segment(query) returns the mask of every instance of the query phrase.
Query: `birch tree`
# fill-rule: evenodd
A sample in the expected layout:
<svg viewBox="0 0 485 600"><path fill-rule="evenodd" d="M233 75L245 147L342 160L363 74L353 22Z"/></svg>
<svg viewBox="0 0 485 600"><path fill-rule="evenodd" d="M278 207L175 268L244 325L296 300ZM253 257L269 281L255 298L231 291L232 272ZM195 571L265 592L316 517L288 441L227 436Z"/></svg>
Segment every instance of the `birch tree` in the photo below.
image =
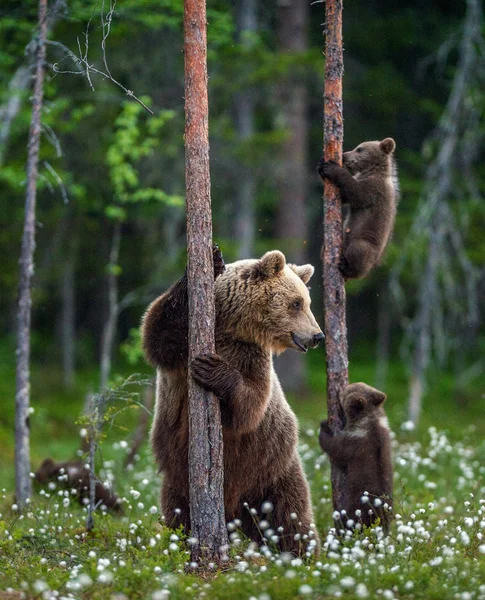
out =
<svg viewBox="0 0 485 600"><path fill-rule="evenodd" d="M462 352L470 339L463 333L476 329L478 322L478 271L469 258L465 247L467 198L474 202L482 201L473 169L483 137L484 123L482 107L485 78L485 41L483 35L484 18L480 0L467 0L467 8L458 49L459 57L446 106L437 126L425 143L425 153L432 156L426 172L426 181L420 205L400 257L391 271L391 287L397 304L402 306L405 300L400 281L411 269L418 277L417 304L413 317L407 318L403 351L411 369L408 409L409 419L415 424L419 421L430 363L434 359L438 365L442 365L451 352ZM452 204L457 201L457 210Z"/></svg>
<svg viewBox="0 0 485 600"><path fill-rule="evenodd" d="M32 113L28 144L26 202L20 262L19 294L17 324L17 352L16 381L15 450L16 496L18 504L22 508L31 496L29 415L30 403L30 355L32 287L32 279L34 272L35 228L36 197L41 129L41 115L43 103L43 94L47 23L47 0L39 0L38 19L38 36L36 42L35 77L34 91L32 101Z"/></svg>

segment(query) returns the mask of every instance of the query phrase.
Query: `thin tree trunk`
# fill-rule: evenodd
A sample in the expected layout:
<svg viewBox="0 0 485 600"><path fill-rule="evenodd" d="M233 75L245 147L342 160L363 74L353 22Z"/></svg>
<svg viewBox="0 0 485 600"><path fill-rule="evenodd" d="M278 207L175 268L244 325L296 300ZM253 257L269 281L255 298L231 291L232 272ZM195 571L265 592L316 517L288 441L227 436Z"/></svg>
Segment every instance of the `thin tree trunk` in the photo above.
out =
<svg viewBox="0 0 485 600"><path fill-rule="evenodd" d="M106 388L111 372L113 347L116 331L119 312L118 293L118 278L117 269L119 258L121 240L122 222L117 219L114 224L108 267L109 271L107 280L108 284L108 316L103 331L101 343L100 362L100 394Z"/></svg>
<svg viewBox="0 0 485 600"><path fill-rule="evenodd" d="M378 314L377 323L378 329L376 351L376 365L375 386L379 389L384 389L386 386L389 364L391 333L391 307L388 281L386 281L381 287L378 300Z"/></svg>
<svg viewBox="0 0 485 600"><path fill-rule="evenodd" d="M306 197L308 185L308 135L307 110L307 90L303 81L289 73L279 85L279 119L286 131L286 137L282 145L278 181L279 200L276 224L276 235L290 260L298 264L304 263L306 258L305 245L308 236L306 216ZM280 0L278 10L278 42L281 53L301 53L308 49L308 22L309 4L301 0ZM279 377L285 390L292 392L303 392L306 386L305 355L291 351L283 354L275 360L275 366Z"/></svg>
<svg viewBox="0 0 485 600"><path fill-rule="evenodd" d="M22 66L17 69L8 86L9 94L8 100L0 110L0 118L1 122L0 129L0 167L3 163L5 153L10 135L11 127L12 123L20 110L22 103L23 96L29 86L31 79L31 66Z"/></svg>
<svg viewBox="0 0 485 600"><path fill-rule="evenodd" d="M185 107L186 198L187 220L189 328L189 364L194 356L215 351L214 329L215 320L209 156L206 24L206 8L204 0L184 0ZM189 465L190 509L192 534L198 541L192 548L192 560L202 566L211 561L219 561L226 550L227 538L224 509L223 486L223 451L219 401L215 397L198 386L188 374L189 415Z"/></svg>
<svg viewBox="0 0 485 600"><path fill-rule="evenodd" d="M69 247L67 251L67 256L64 265L62 280L62 316L61 327L63 374L64 385L66 389L71 389L74 381L75 361L75 265L76 241L74 237L69 241Z"/></svg>
<svg viewBox="0 0 485 600"><path fill-rule="evenodd" d="M147 385L144 389L142 394L143 400L143 408L141 408L139 421L134 434L130 450L125 460L125 467L133 463L135 455L138 453L143 443L147 438L147 434L150 423L150 419L154 404L155 394L153 385Z"/></svg>
<svg viewBox="0 0 485 600"><path fill-rule="evenodd" d="M238 168L238 182L236 194L235 238L238 245L238 258L249 258L252 253L254 243L255 217L254 201L256 190L256 180L253 169L242 160ZM236 94L234 103L235 113L235 124L239 142L244 145L254 135L255 125L255 89L245 87ZM236 22L238 42L248 49L252 45L252 40L249 34L254 34L257 30L256 7L256 0L239 0L236 9Z"/></svg>
<svg viewBox="0 0 485 600"><path fill-rule="evenodd" d="M417 338L413 361L408 402L408 418L417 426L420 418L423 397L426 385L426 375L431 355L432 331L432 312L434 308L434 300L438 291L436 284L439 259L438 255L441 235L439 230L432 233L429 248L428 259L424 275L421 284L418 313L416 317L417 329ZM439 219L434 219L435 224Z"/></svg>
<svg viewBox="0 0 485 600"><path fill-rule="evenodd" d="M328 422L334 432L341 430L344 425L344 419L339 400L342 390L348 383L348 359L346 313L346 298L344 281L338 267L342 246L342 217L340 196L336 187L327 178L324 183L324 244L322 249L326 347ZM324 160L335 160L342 164L343 124L342 80L343 70L342 26L342 0L326 0L326 31L324 109ZM342 507L345 494L345 473L332 463L331 470L333 505L336 510Z"/></svg>
<svg viewBox="0 0 485 600"><path fill-rule="evenodd" d="M25 215L20 264L16 381L15 454L16 484L16 495L19 506L23 507L31 495L29 425L30 379L31 290L34 267L35 233L35 211L41 127L41 114L43 102L43 92L45 53L47 0L39 0L39 32L37 44L36 69L31 122L28 145L27 180Z"/></svg>

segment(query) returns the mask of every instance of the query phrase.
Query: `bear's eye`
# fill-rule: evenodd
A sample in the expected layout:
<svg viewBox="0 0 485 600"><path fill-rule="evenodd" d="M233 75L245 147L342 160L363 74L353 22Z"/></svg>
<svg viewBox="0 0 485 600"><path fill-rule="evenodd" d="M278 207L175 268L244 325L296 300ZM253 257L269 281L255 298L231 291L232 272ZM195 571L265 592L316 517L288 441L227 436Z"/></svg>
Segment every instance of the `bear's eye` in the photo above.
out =
<svg viewBox="0 0 485 600"><path fill-rule="evenodd" d="M356 150L357 153L361 153L363 150L363 148L362 147L358 147Z"/></svg>
<svg viewBox="0 0 485 600"><path fill-rule="evenodd" d="M302 308L302 302L298 300L299 301L295 301L292 305L292 309L293 308L296 310L301 310Z"/></svg>

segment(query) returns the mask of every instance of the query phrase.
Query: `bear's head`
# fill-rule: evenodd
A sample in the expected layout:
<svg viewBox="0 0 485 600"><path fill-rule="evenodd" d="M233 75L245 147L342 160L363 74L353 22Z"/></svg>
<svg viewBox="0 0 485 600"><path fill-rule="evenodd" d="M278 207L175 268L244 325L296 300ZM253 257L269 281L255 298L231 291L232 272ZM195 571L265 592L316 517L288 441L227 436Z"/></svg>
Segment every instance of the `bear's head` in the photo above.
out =
<svg viewBox="0 0 485 600"><path fill-rule="evenodd" d="M226 271L216 279L216 303L218 326L236 338L246 342L256 343L266 349L278 354L290 347L305 352L310 347L316 347L324 337L310 309L311 301L309 291L306 285L314 272L314 267L310 264L299 266L287 264L285 257L279 250L267 252L261 259L241 260L226 266Z"/></svg>
<svg viewBox="0 0 485 600"><path fill-rule="evenodd" d="M393 152L396 146L395 141L391 138L387 138L381 141L370 141L361 143L354 149L343 154L343 165L354 175L373 172L386 171L392 167Z"/></svg>
<svg viewBox="0 0 485 600"><path fill-rule="evenodd" d="M386 394L364 383L355 383L349 385L344 389L341 400L341 404L348 424L359 423L384 416L382 405L386 399Z"/></svg>

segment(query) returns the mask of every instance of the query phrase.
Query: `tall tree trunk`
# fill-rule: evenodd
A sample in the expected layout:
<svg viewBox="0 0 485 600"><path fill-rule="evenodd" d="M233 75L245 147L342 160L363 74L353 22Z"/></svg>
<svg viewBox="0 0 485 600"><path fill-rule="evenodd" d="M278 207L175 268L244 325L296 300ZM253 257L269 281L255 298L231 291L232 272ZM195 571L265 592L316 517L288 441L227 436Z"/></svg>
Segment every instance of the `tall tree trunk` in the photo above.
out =
<svg viewBox="0 0 485 600"><path fill-rule="evenodd" d="M290 260L298 264L304 263L306 258L305 245L307 234L306 208L305 203L308 185L308 135L307 110L307 93L305 85L301 78L293 77L290 73L279 86L279 117L286 131L286 137L281 149L280 170L278 177L279 199L276 227L276 235ZM278 42L281 53L300 53L307 50L309 4L301 0L278 0ZM287 391L302 391L306 384L304 355L294 352L286 352L276 359L275 364L280 380Z"/></svg>
<svg viewBox="0 0 485 600"><path fill-rule="evenodd" d="M117 271L119 259L122 227L122 223L118 218L114 224L113 234L109 258L108 273L107 284L108 282L108 314L106 322L104 326L101 343L100 362L100 394L106 388L111 371L113 348L116 331L119 312L118 293L118 275Z"/></svg>
<svg viewBox="0 0 485 600"><path fill-rule="evenodd" d="M35 230L35 213L41 126L41 114L43 102L43 92L45 53L47 0L39 0L38 18L39 22L39 32L37 46L36 69L31 122L28 145L26 203L20 263L16 380L15 451L16 486L16 496L19 506L23 507L31 494L30 464L29 415L30 391L30 344L31 322L31 296L32 278L34 270Z"/></svg>
<svg viewBox="0 0 485 600"><path fill-rule="evenodd" d="M391 304L388 280L381 285L378 301L378 307L377 328L378 326L376 349L376 365L375 386L379 389L384 389L386 385L388 373L390 351L391 335Z"/></svg>
<svg viewBox="0 0 485 600"><path fill-rule="evenodd" d="M253 168L242 160L238 166L238 180L236 194L235 239L238 246L238 258L249 258L252 253L254 243L255 221L255 211L254 202L256 190L256 180ZM254 135L255 125L255 92L254 88L245 87L236 94L234 103L236 132L240 143L245 144ZM237 42L249 49L252 44L251 34L257 32L256 0L238 0L236 10Z"/></svg>
<svg viewBox="0 0 485 600"><path fill-rule="evenodd" d="M328 421L332 430L336 432L344 427L344 419L339 400L342 390L348 383L348 359L346 313L346 298L344 282L338 267L342 249L342 216L340 196L336 187L327 178L324 183L324 244L322 249L326 347ZM324 160L336 160L340 165L342 160L343 124L342 80L343 70L342 26L342 0L326 0L326 31L324 109ZM333 505L336 510L342 507L345 496L345 473L332 463L331 470Z"/></svg>
<svg viewBox="0 0 485 600"><path fill-rule="evenodd" d="M63 270L62 281L62 312L61 327L63 375L64 385L66 389L71 389L74 381L75 359L75 271L76 249L77 244L74 235L69 242L69 246Z"/></svg>
<svg viewBox="0 0 485 600"><path fill-rule="evenodd" d="M206 25L206 11L205 0L185 0L184 5L185 108L186 199L187 221L189 332L189 365L194 356L215 351L214 329L215 325L214 286L212 244L212 226L209 158ZM198 541L192 548L192 560L202 566L211 561L219 562L228 544L224 510L223 485L223 451L219 401L215 396L199 387L189 374L188 379L189 413L189 480L192 535Z"/></svg>

